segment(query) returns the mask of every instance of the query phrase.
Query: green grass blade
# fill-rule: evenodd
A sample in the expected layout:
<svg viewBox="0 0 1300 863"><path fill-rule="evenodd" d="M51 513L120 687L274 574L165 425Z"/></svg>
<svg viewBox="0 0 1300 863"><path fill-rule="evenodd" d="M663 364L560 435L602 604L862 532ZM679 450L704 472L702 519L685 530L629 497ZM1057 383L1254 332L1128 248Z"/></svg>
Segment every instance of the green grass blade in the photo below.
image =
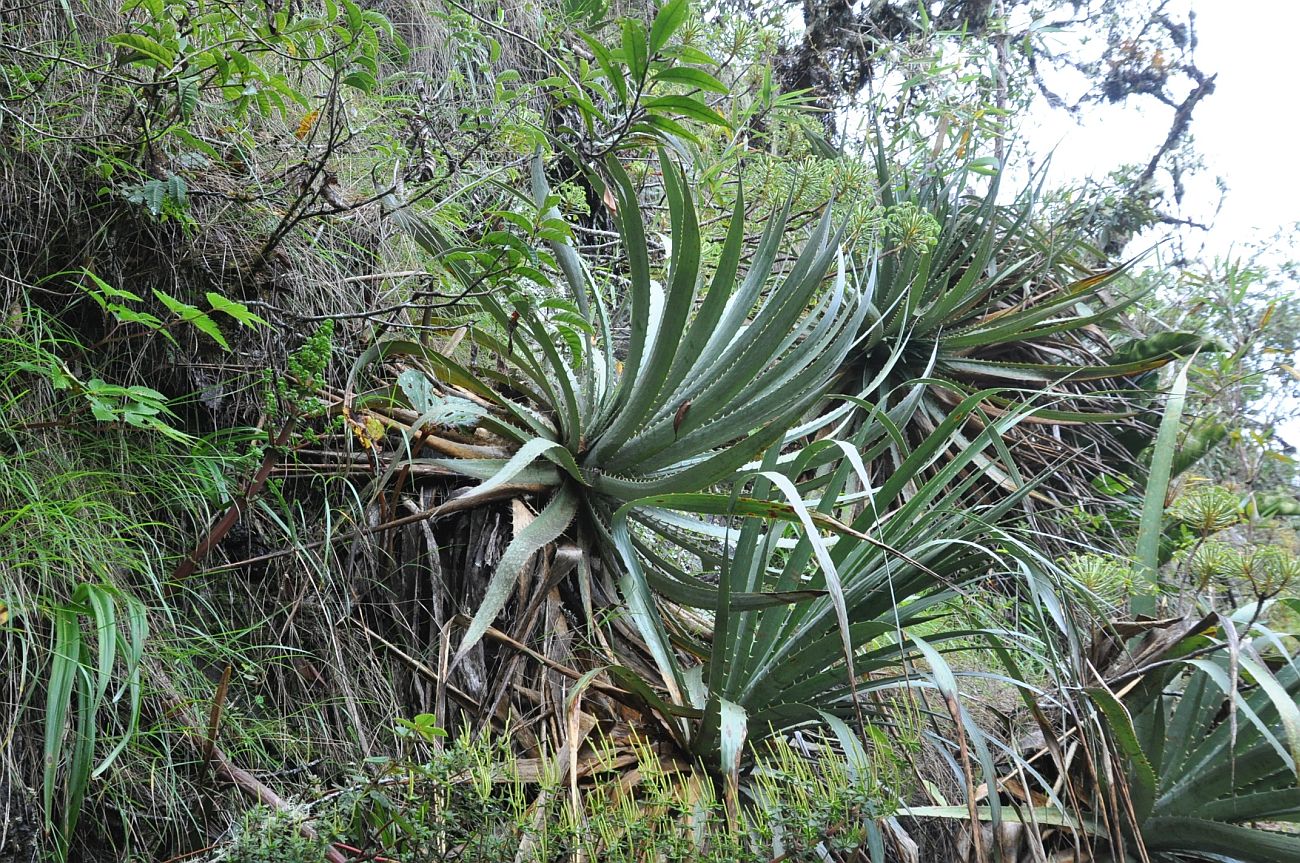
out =
<svg viewBox="0 0 1300 863"><path fill-rule="evenodd" d="M1151 465L1144 494L1137 541L1136 554L1140 576L1150 583L1152 590L1159 588L1160 541L1162 532L1165 503L1171 477L1171 468L1176 452L1178 434L1187 391L1188 366L1184 365L1176 375L1154 445ZM1136 594L1132 599L1131 608L1135 615L1153 615L1156 607L1156 598L1152 593Z"/></svg>

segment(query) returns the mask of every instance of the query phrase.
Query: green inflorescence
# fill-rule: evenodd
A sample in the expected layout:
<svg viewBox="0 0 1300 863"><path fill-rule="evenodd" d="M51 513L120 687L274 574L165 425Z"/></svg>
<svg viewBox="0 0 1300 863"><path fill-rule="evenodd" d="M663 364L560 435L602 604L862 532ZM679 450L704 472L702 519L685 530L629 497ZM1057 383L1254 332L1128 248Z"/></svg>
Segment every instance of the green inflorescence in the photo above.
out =
<svg viewBox="0 0 1300 863"><path fill-rule="evenodd" d="M307 419L318 416L324 411L324 406L314 393L323 381L332 351L335 322L330 318L321 323L296 351L290 354L287 360L287 376L276 376L267 371L263 392L264 408L268 417L280 416L283 409Z"/></svg>

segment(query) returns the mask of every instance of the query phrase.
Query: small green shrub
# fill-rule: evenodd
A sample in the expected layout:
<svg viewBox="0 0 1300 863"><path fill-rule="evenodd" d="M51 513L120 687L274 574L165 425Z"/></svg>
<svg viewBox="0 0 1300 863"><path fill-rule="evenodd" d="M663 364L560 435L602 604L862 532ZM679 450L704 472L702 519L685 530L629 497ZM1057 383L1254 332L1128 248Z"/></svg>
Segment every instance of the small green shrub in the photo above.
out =
<svg viewBox="0 0 1300 863"><path fill-rule="evenodd" d="M290 354L287 360L288 377L279 377L267 371L263 391L264 408L268 416L297 415L308 418L323 414L324 406L316 395L317 389L325 379L325 371L332 353L335 323L331 318L320 323L299 348Z"/></svg>
<svg viewBox="0 0 1300 863"><path fill-rule="evenodd" d="M305 836L301 829L306 813L296 810L273 810L263 806L258 806L246 813L235 833L235 838L218 858L229 863L320 863L330 845L331 839L327 832L321 832L312 837Z"/></svg>
<svg viewBox="0 0 1300 863"><path fill-rule="evenodd" d="M576 801L558 762L517 758L511 753L507 738L477 739L465 734L421 762L373 759L364 775L344 792L328 794L316 806L273 813L260 806L247 814L229 841L211 859L244 863L319 860L330 842L349 853L408 863L443 861L489 863L520 858L538 861L581 859L626 863L648 860L758 863L778 857L792 861L826 860L826 854L849 855L864 847L877 820L892 813L890 794L881 783L879 765L848 759L819 744L773 737L763 746L739 792L740 805L730 812L724 796L703 771L659 754L643 742L633 743L639 781L629 785L618 764L629 752L604 741L584 751ZM309 816L318 838L305 838L301 827Z"/></svg>

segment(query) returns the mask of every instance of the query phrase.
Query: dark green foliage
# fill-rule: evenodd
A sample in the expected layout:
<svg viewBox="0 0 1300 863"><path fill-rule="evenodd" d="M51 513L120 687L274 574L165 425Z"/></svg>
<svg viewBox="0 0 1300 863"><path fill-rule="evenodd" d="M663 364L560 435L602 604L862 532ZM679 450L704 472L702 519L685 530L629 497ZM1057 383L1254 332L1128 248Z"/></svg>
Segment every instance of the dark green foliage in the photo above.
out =
<svg viewBox="0 0 1300 863"><path fill-rule="evenodd" d="M874 160L851 155L859 141L824 139L808 93L780 91L776 31L687 3L544 2L519 9L453 2L85 0L0 11L0 668L0 792L36 815L48 859L188 859L277 860L819 860L908 859L908 837L896 817L906 803L961 801L960 818L1010 818L1007 764L1026 788L1051 770L1001 748L1028 725L1068 727L1094 760L1095 800L1040 781L1043 820L1083 834L1128 816L1096 800L1134 800L1128 842L1175 858L1165 833L1198 833L1205 846L1291 849L1290 838L1246 829L1252 819L1294 816L1287 775L1295 682L1283 635L1201 630L1190 650L1226 645L1227 653L1183 654L1132 689L1099 687L1075 626L1148 627L1102 617L1129 588L1138 499L1146 494L1140 559L1164 589L1150 603L1184 602L1171 585L1278 593L1295 566L1285 530L1238 549L1227 534L1295 504L1252 488L1177 494L1178 475L1233 448L1283 451L1242 437L1229 409L1197 413L1206 392L1248 366L1256 399L1264 373L1201 335L1138 321L1148 291L1075 229L1090 218L1063 204L1048 218L1031 191L999 196L1005 112L989 103L985 69L952 82L948 56L874 59L907 79L891 133L871 135ZM1149 458L1165 364L1195 354L1185 427L1174 412ZM1168 757L1189 692L1207 706L1193 718L1206 752ZM1198 583L1159 572L1175 540L1197 547L1175 566L1236 568ZM1069 558L1075 586L1051 559L1081 537L1096 546ZM1234 713L1197 675L1241 694ZM1235 276L1222 310L1241 305L1249 280ZM1167 496L1183 526L1163 531Z"/></svg>
<svg viewBox="0 0 1300 863"><path fill-rule="evenodd" d="M899 429L914 442L939 425L967 394L997 386L988 401L993 410L1030 410L1034 415L1008 432L1005 445L1014 455L1015 469L1006 474L990 468L991 477L1006 488L1016 488L1025 477L1042 477L1034 493L1040 500L1068 505L1092 497L1092 480L1110 465L1127 461L1128 452L1121 436L1131 426L1146 395L1133 382L1177 358L1208 348L1206 340L1194 334L1175 332L1115 344L1125 314L1146 290L1123 277L1123 267L1109 267L1083 237L1045 221L1037 211L1037 188L1030 186L1010 204L998 204L1000 181L995 177L981 194L971 195L971 169L913 177L890 168L882 151L876 158L882 204L905 215L887 219L863 272L870 266L869 312L862 341L851 355L849 393L861 392L880 411L903 410Z"/></svg>
<svg viewBox="0 0 1300 863"><path fill-rule="evenodd" d="M1300 821L1300 790L1297 786L1296 760L1300 751L1300 670L1290 654L1244 655L1232 644L1220 644L1220 651L1155 670L1124 702L1125 713L1115 709L1105 711L1112 735L1119 741L1130 769L1129 784L1139 839L1155 861L1226 859L1247 863L1285 863L1300 857L1300 834L1286 828ZM1195 637L1171 651L1174 656L1214 645L1207 637ZM1243 624L1243 614L1222 620L1226 629Z"/></svg>
<svg viewBox="0 0 1300 863"><path fill-rule="evenodd" d="M674 256L669 266L666 291L655 279L636 195L628 178L612 160L608 165L630 271L631 339L622 360L615 353L605 299L593 289L566 238L557 235L550 243L577 307L592 309L595 331L563 345L555 342L547 309L516 301L513 309L489 294L477 299L483 312L506 336L505 342L483 330L470 335L476 345L509 363L513 374L469 369L458 360L407 342L382 343L362 358L360 366L387 357L416 354L428 361L440 379L464 388L498 407L481 425L513 446L509 461L438 459L418 460L488 480L471 494L484 494L499 485L526 478L558 489L540 519L507 550L461 647L462 656L503 608L519 569L538 547L557 538L580 512L585 532L599 543L594 551L615 567L620 556L607 539L615 511L628 502L651 494L698 493L735 480L739 470L769 447L806 435L813 429L799 428L801 417L828 391L861 322L862 304L848 291L843 270L823 286L837 253L829 220L824 220L787 273L774 285L769 273L784 236L784 215L767 225L746 277L737 277L744 239L741 201L718 266L710 278L701 273L698 222L693 198L678 169L661 156L672 225ZM427 225L407 217L408 231L431 252L446 257L449 245ZM537 165L538 211L547 209L550 195ZM529 399L512 399L501 385L506 382ZM655 531L660 521L637 514L638 521ZM545 458L541 472L530 465Z"/></svg>
<svg viewBox="0 0 1300 863"><path fill-rule="evenodd" d="M578 855L614 863L639 863L652 858L673 861L765 863L776 857L809 863L822 859L819 847L847 856L868 846L868 825L893 812L879 783L883 766L853 770L827 748L799 751L781 739L764 748L746 792L744 808L730 817L716 790L676 761L661 762L649 745L639 744L639 775L635 784L620 783L617 747L597 744L594 762L585 758L575 799L562 762L537 762L513 757L504 741L475 740L462 735L421 762L375 759L350 788L311 808L278 813L257 807L245 816L215 857L245 863L317 861L328 846L355 854L375 854L400 863L498 863L518 856L537 863L562 863ZM319 837L305 838L300 828L310 820Z"/></svg>

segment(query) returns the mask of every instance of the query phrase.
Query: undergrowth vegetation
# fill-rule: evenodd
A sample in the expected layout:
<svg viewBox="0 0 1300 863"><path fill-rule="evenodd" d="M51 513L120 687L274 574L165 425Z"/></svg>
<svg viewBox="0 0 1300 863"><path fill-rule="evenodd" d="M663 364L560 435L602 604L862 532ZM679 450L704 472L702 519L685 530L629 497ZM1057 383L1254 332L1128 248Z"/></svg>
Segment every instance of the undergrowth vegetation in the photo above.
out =
<svg viewBox="0 0 1300 863"><path fill-rule="evenodd" d="M650 744L633 742L642 779L633 789L619 783L621 747L610 741L596 741L571 774L562 762L518 758L503 741L462 737L433 752L429 760L375 763L346 792L326 795L309 807L276 811L256 807L244 817L222 859L237 861L317 861L331 844L362 856L380 848L389 860L513 860L521 851L541 860L590 859L640 861L650 847L667 859L766 861L774 848L792 860L815 860L823 843L837 853L865 846L865 825L891 812L887 752L880 761L851 763L817 741L778 742L755 756L753 793L763 804L729 812L713 786L677 760L664 760ZM303 836L299 826L309 818L321 833L312 839ZM571 794L572 780L581 778L585 787L581 797Z"/></svg>
<svg viewBox="0 0 1300 863"><path fill-rule="evenodd" d="M1295 303L1265 300L1249 327L1235 319L1264 275L1240 266L1182 281L1109 259L1089 220L1101 204L1084 193L1049 193L1042 175L1010 189L1008 73L1024 87L1033 55L998 53L1001 77L977 73L989 47L927 14L899 51L879 45L878 73L908 110L879 95L860 134L834 133L824 94L787 87L777 29L690 3L537 2L517 9L439 0L77 0L0 10L0 828L0 860L745 860L1291 860L1300 856L1296 628L1299 611L1294 461L1258 418L1300 329ZM1213 313L1160 323L1185 291Z"/></svg>

